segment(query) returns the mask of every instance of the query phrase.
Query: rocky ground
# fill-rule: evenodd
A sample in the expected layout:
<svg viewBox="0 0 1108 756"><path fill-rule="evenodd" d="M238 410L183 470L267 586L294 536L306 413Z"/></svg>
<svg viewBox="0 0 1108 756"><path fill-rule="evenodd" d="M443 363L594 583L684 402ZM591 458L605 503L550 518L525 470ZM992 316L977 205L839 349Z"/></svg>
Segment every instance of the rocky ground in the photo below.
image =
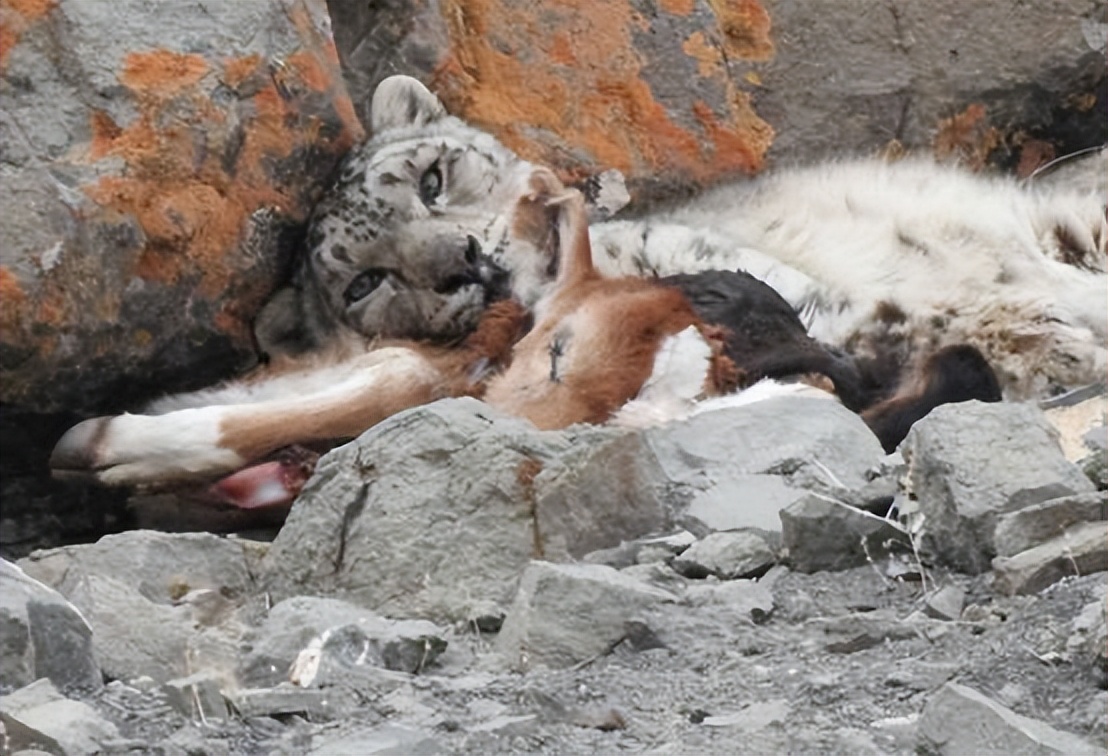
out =
<svg viewBox="0 0 1108 756"><path fill-rule="evenodd" d="M8 750L36 748L53 753L286 754L848 752L853 753L1102 753L1108 731L1105 595L1108 588L1108 502L1102 472L1103 396L1065 400L1045 413L1031 404L944 406L916 426L898 454L886 457L857 417L827 400L787 399L713 412L644 432L600 427L541 433L474 400L448 400L401 414L326 456L273 542L230 536L133 531L0 564L0 611L4 642L0 712ZM1057 428L1082 463L1066 460Z"/></svg>

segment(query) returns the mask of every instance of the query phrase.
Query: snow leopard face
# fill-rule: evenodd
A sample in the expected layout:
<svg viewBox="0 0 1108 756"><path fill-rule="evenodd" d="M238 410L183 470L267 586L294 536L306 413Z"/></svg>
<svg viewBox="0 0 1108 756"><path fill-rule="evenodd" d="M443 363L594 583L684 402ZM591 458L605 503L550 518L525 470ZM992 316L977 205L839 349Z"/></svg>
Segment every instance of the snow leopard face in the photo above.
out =
<svg viewBox="0 0 1108 756"><path fill-rule="evenodd" d="M345 327L365 337L448 341L468 334L489 302L512 295L529 306L538 298L555 250L553 229L515 221L515 207L530 190L528 180L534 168L490 136L446 114L442 103L415 79L397 75L380 83L371 106L373 139L347 156L337 183L316 210L308 233L308 255L298 297L311 300L294 305L292 295L277 296L260 323L259 341L279 341L287 331L306 328L321 332ZM325 341L320 333L308 334L306 347Z"/></svg>

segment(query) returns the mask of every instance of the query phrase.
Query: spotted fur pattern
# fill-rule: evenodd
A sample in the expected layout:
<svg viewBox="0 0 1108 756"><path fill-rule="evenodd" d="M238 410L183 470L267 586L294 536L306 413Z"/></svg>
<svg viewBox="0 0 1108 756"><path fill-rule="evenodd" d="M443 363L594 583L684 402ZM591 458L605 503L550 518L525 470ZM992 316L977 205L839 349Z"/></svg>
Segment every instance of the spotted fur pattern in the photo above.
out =
<svg viewBox="0 0 1108 756"><path fill-rule="evenodd" d="M796 309L815 339L854 354L874 357L895 352L898 363L920 362L942 346L961 343L976 345L996 369L1008 396L1026 398L1097 380L1108 370L1108 281L1106 260L1105 185L1094 194L980 176L925 160L853 160L777 172L752 181L722 186L677 206L641 218L595 224L590 232L597 268L609 275L661 276L713 269L745 270L774 287ZM510 272L510 291L529 307L551 279L550 250L514 240L507 215L530 167L485 133L446 114L440 102L415 80L396 76L384 83L374 103L374 139L349 157L343 179L317 213L311 234L306 296L330 302L330 319L369 336L398 331L373 314L375 302L343 306L340 297L351 281L385 249L414 289L426 291L451 256L441 251L439 228L452 245L467 234L477 238L490 263ZM390 304L388 318L400 319L423 335L448 337L473 326L480 308L477 303L452 310L449 319L419 318ZM419 179L432 164L442 167L446 190L427 207L417 199Z"/></svg>

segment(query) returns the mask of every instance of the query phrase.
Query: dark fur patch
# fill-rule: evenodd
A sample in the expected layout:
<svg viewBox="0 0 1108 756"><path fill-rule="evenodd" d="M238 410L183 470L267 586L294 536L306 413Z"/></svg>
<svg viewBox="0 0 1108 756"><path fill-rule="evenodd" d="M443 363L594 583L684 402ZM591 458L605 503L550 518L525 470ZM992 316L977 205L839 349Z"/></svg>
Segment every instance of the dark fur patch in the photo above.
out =
<svg viewBox="0 0 1108 756"><path fill-rule="evenodd" d="M968 345L955 345L940 349L928 358L913 381L907 382L905 389L889 399L876 405L862 413L863 418L878 437L887 453L894 451L907 434L912 425L940 405L975 400L986 402L996 402L1002 399L999 383L993 369L977 349Z"/></svg>
<svg viewBox="0 0 1108 756"><path fill-rule="evenodd" d="M889 324L899 324L907 321L907 315L901 307L895 303L886 300L882 300L875 306L874 317L880 321Z"/></svg>
<svg viewBox="0 0 1108 756"><path fill-rule="evenodd" d="M784 379L803 374L820 374L831 380L844 404L857 412L872 402L871 394L864 389L853 360L833 351L809 336L806 328L793 308L771 287L746 272L709 271L700 273L670 276L660 279L661 284L676 288L684 294L702 321L725 328L724 353L742 371L744 387L766 378Z"/></svg>
<svg viewBox="0 0 1108 756"><path fill-rule="evenodd" d="M703 322L724 328L724 353L744 373L742 387L765 378L788 379L806 375L809 382L820 375L830 380L844 405L860 413L887 452L895 450L913 424L941 404L976 400L993 402L1001 400L1000 386L992 368L976 348L966 345L949 346L932 353L915 376L905 374L907 357L902 337L874 340L875 354L861 359L813 340L794 310L773 288L744 272L713 271L662 278L661 283L681 290ZM908 319L903 310L892 302L880 302L875 313L877 321L891 326Z"/></svg>

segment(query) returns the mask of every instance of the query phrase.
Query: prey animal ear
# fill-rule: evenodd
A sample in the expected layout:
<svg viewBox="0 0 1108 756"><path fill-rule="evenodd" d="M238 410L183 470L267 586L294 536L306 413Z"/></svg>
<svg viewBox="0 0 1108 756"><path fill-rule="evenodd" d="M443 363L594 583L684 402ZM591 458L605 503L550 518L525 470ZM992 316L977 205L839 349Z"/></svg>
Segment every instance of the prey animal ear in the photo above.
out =
<svg viewBox="0 0 1108 756"><path fill-rule="evenodd" d="M422 126L446 117L446 110L441 101L415 78L396 74L381 81L374 93L371 105L371 128L374 135L386 130L405 127Z"/></svg>

